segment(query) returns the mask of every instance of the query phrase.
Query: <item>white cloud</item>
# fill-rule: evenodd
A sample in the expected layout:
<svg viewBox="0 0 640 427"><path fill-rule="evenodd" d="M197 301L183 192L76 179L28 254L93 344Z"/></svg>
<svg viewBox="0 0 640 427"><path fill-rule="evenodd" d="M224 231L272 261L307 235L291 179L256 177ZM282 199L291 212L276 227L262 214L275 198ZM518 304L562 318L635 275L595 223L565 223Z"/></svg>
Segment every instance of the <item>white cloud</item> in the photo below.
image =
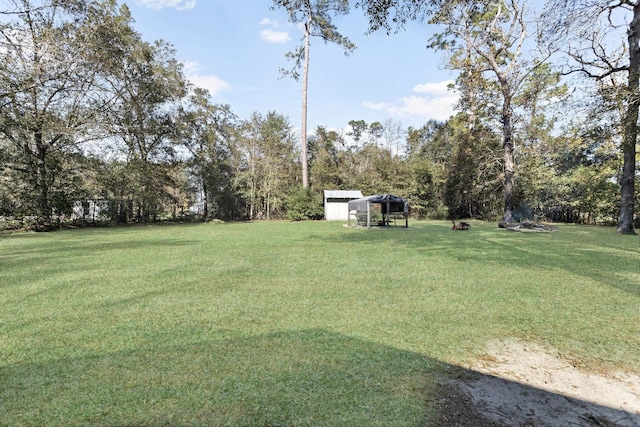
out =
<svg viewBox="0 0 640 427"><path fill-rule="evenodd" d="M157 10L167 8L174 8L178 10L185 10L194 8L196 4L196 0L139 0L143 5L151 9Z"/></svg>
<svg viewBox="0 0 640 427"><path fill-rule="evenodd" d="M382 110L386 110L392 107L393 105L391 104L382 102L378 103L374 103L369 101L366 101L362 103L366 107L372 110L376 110L378 111Z"/></svg>
<svg viewBox="0 0 640 427"><path fill-rule="evenodd" d="M271 29L266 29L260 32L260 36L262 39L270 43L285 43L291 40L291 38L288 32L280 31L275 31Z"/></svg>
<svg viewBox="0 0 640 427"><path fill-rule="evenodd" d="M278 22L273 20L269 18L265 18L260 21L260 25L268 25L273 27L276 28L278 27Z"/></svg>
<svg viewBox="0 0 640 427"><path fill-rule="evenodd" d="M285 43L290 41L291 37L287 31L276 31L279 27L279 23L276 21L269 18L265 18L260 21L260 25L265 26L269 26L273 28L262 30L260 33L260 38L270 43Z"/></svg>
<svg viewBox="0 0 640 427"><path fill-rule="evenodd" d="M233 86L228 82L215 75L204 75L200 73L199 64L195 62L188 61L183 64L186 77L190 82L196 86L208 90L213 97L223 91L230 90Z"/></svg>
<svg viewBox="0 0 640 427"><path fill-rule="evenodd" d="M439 82L430 82L417 85L412 89L415 94L399 98L398 101L393 103L364 101L363 105L371 110L382 111L395 117L402 118L415 118L445 120L455 113L453 107L458 100L458 96L456 92L448 89L448 86L453 83L453 79Z"/></svg>
<svg viewBox="0 0 640 427"><path fill-rule="evenodd" d="M188 77L189 81L198 87L206 89L214 96L218 94L223 91L231 89L232 85L215 75L200 75L196 74Z"/></svg>
<svg viewBox="0 0 640 427"><path fill-rule="evenodd" d="M447 96L453 93L449 89L449 85L455 84L455 80L447 80L440 82L431 82L417 85L412 89L416 93L422 93L430 95L439 96Z"/></svg>

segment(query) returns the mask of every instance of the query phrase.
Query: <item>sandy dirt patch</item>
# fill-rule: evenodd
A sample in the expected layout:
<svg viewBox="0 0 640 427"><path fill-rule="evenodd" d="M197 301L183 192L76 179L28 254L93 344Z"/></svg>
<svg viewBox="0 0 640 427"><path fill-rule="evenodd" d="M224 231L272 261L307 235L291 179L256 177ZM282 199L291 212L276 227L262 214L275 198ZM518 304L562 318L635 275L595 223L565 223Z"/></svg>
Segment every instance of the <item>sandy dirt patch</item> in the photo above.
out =
<svg viewBox="0 0 640 427"><path fill-rule="evenodd" d="M466 367L469 371L460 379L452 381L451 385L461 393L462 400L473 407L474 411L497 425L518 426L601 426L640 427L640 375L620 372L605 375L583 371L564 359L557 351L534 344L513 340L491 342L485 356Z"/></svg>

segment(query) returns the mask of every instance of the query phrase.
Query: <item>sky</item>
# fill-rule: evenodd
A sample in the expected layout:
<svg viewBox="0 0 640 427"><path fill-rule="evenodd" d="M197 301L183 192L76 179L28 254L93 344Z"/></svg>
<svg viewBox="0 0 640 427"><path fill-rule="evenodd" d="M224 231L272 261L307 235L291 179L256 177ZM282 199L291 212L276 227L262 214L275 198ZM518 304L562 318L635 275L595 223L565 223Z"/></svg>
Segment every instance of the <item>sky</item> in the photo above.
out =
<svg viewBox="0 0 640 427"><path fill-rule="evenodd" d="M271 10L272 0L123 0L130 10L136 29L146 41L163 40L174 45L178 59L183 62L186 76L194 85L210 90L213 103L230 105L233 112L242 119L248 119L254 111L263 114L273 111L288 117L293 127L299 129L302 121L302 82L281 75L279 69L293 66L284 55L302 44L303 33L298 25L289 22L285 10ZM363 120L368 123L393 120L405 127L419 128L429 119L446 120L453 112L452 107L458 97L447 88L456 75L443 67L444 61L440 54L425 48L433 28L421 23L412 23L402 33L387 35L385 31L367 35L367 21L360 9L354 9L349 15L333 18L338 30L356 44L356 50L347 56L339 46L325 43L315 37L311 41L308 98L308 128L310 134L318 126L334 129L348 129L349 120Z"/></svg>

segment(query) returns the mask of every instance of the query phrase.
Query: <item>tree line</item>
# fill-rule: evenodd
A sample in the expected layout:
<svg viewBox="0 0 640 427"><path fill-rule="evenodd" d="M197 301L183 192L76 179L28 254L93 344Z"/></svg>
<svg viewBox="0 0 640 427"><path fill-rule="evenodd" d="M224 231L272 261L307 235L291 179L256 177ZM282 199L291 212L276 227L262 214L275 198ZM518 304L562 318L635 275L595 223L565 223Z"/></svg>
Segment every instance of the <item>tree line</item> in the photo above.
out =
<svg viewBox="0 0 640 427"><path fill-rule="evenodd" d="M319 126L300 144L288 117L273 111L239 118L230 106L213 103L208 92L187 82L172 45L164 41L146 42L133 28L129 9L113 0L7 0L0 24L0 214L9 223L23 226L26 218L35 229L54 227L65 220L122 222L201 219L314 219L322 217L322 189L360 189L364 194L393 193L408 198L415 218L480 218L508 222L528 218L573 222L618 224L619 232L633 232L639 218L635 217L638 92L637 33L640 9L635 1L582 0L578 2L550 1L562 18L546 18L540 13L533 21L524 0L480 1L363 1L356 4L370 20L370 30L398 31L410 20L427 19L442 30L429 41L431 48L447 52L447 67L459 71L455 87L461 97L454 116L445 121L429 121L419 128L405 128L395 120L369 123L354 117L343 132ZM346 0L277 0L274 7L286 7L293 19L306 21L316 34L342 44L346 42L325 14L349 11ZM628 44L617 45L607 25L627 25ZM322 33L322 22L328 23L331 32ZM305 19L294 13L299 10L308 14Z"/></svg>

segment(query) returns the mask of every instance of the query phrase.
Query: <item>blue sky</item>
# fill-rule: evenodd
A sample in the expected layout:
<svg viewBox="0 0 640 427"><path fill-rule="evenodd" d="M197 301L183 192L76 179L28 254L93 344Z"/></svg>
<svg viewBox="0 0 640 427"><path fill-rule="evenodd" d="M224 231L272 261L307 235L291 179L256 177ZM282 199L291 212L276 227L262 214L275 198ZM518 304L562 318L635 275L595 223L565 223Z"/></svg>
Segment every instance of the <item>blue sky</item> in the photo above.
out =
<svg viewBox="0 0 640 427"><path fill-rule="evenodd" d="M301 121L301 83L288 77L280 78L279 68L291 66L284 55L300 44L303 34L299 27L289 22L284 10L270 10L271 0L125 0L135 21L134 28L148 41L162 39L175 45L178 59L184 62L186 75L192 83L210 90L213 103L228 104L241 119L248 119L253 112L266 113L271 110L286 115L295 128L299 128ZM352 10L350 15L334 19L340 31L358 46L349 57L337 46L312 38L309 83L309 133L319 125L332 129L347 128L349 120L364 120L368 123L392 119L406 127L419 127L431 118L443 120L450 116L456 96L445 87L456 76L444 68L441 55L425 48L432 28L421 23L411 24L403 33L388 35L382 32L366 36L367 23L360 10Z"/></svg>

